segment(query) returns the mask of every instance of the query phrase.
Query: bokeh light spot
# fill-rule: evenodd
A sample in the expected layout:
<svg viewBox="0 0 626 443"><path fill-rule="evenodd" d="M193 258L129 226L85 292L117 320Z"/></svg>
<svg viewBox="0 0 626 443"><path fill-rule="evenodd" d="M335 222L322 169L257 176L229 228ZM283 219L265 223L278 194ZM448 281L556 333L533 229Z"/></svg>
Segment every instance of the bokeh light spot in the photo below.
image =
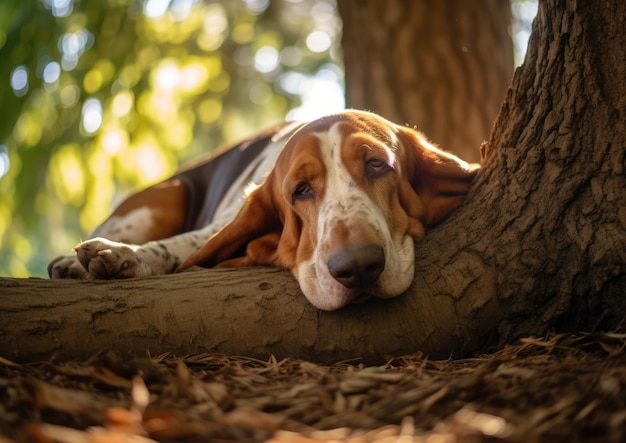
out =
<svg viewBox="0 0 626 443"><path fill-rule="evenodd" d="M92 134L99 130L102 124L103 116L103 111L101 103L98 99L93 98L87 100L84 104L82 110L82 124L83 128L88 134Z"/></svg>
<svg viewBox="0 0 626 443"><path fill-rule="evenodd" d="M61 89L60 94L60 100L63 107L68 108L75 105L80 97L80 90L77 85L72 84L66 86Z"/></svg>
<svg viewBox="0 0 626 443"><path fill-rule="evenodd" d="M128 146L128 136L127 132L120 129L108 129L102 138L102 148L107 154L111 156L115 155L124 149Z"/></svg>
<svg viewBox="0 0 626 443"><path fill-rule="evenodd" d="M173 91L178 85L181 77L179 69L176 63L172 60L165 60L159 64L159 65L154 73L154 82L156 89L163 91Z"/></svg>
<svg viewBox="0 0 626 443"><path fill-rule="evenodd" d="M306 41L307 48L313 52L320 53L328 50L332 43L332 39L326 32L320 31L313 31L307 36Z"/></svg>
<svg viewBox="0 0 626 443"><path fill-rule="evenodd" d="M278 52L274 47L264 46L259 49L255 54L254 61L255 68L262 73L269 73L275 70L278 66L280 57Z"/></svg>
<svg viewBox="0 0 626 443"><path fill-rule="evenodd" d="M5 175L7 174L10 168L10 160L8 150L5 144L0 144L0 179Z"/></svg>
<svg viewBox="0 0 626 443"><path fill-rule="evenodd" d="M133 93L129 90L124 90L115 95L113 100L111 108L112 112L115 117L120 118L125 116L131 111L134 102L134 98Z"/></svg>
<svg viewBox="0 0 626 443"><path fill-rule="evenodd" d="M56 82L59 78L61 73L61 65L57 62L50 62L45 66L43 73L43 78L46 83L52 83Z"/></svg>
<svg viewBox="0 0 626 443"><path fill-rule="evenodd" d="M222 112L222 105L221 101L213 99L206 99L201 102L198 107L197 114L200 121L206 124L210 124L217 120L220 116Z"/></svg>
<svg viewBox="0 0 626 443"><path fill-rule="evenodd" d="M11 74L10 83L15 95L19 97L23 97L28 92L29 84L28 77L29 73L28 69L24 64L15 68Z"/></svg>

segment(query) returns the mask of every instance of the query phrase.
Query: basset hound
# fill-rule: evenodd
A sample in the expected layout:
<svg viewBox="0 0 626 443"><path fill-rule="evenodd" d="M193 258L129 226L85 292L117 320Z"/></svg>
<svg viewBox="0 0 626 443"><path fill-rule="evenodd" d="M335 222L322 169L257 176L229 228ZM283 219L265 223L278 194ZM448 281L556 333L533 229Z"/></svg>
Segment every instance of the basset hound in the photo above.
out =
<svg viewBox="0 0 626 443"><path fill-rule="evenodd" d="M407 290L414 277L414 242L422 240L426 229L440 222L462 203L478 168L436 148L415 130L394 124L372 113L349 110L304 124L284 124L270 129L244 142L223 150L161 182L131 196L84 242L75 247L76 256L56 258L47 268L51 278L129 278L171 273L197 265L205 267L237 267L265 265L289 269L298 281L306 298L320 310L333 310L374 297L394 298Z"/></svg>

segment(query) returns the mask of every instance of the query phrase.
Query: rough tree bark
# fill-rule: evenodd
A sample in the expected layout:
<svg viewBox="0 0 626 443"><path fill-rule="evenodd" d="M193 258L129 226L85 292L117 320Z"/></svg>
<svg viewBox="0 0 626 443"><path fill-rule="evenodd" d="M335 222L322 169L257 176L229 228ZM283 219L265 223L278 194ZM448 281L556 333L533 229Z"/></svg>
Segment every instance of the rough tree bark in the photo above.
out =
<svg viewBox="0 0 626 443"><path fill-rule="evenodd" d="M511 9L508 0L449 1L405 0L380 1L376 0L342 0L337 3L343 22L343 37L342 44L345 62L346 98L348 107L371 110L397 123L415 125L437 144L469 161L479 162L479 147L488 137L513 75L513 51L510 33Z"/></svg>
<svg viewBox="0 0 626 443"><path fill-rule="evenodd" d="M623 27L626 22L626 2L560 1L541 2L523 68L517 72L485 150L486 166L476 184L477 191L469 205L496 209L467 215L475 233L490 231L488 236L475 236L472 249L479 260L495 271L496 296L510 308L507 318L499 327L503 336L540 333L550 327L589 328L604 324L616 324L624 319L626 312L626 68L624 62L626 43Z"/></svg>
<svg viewBox="0 0 626 443"><path fill-rule="evenodd" d="M626 34L622 33L626 18L626 2L541 1L525 63L518 71L485 150L486 163L466 204L446 222L429 232L416 249L416 278L406 295L392 300L370 302L335 312L318 312L306 303L294 280L285 271L261 269L209 271L127 281L95 282L0 279L0 356L24 361L58 354L64 358L85 357L107 347L128 353L193 352L204 349L266 358L270 354L328 361L357 357L380 360L386 355L421 351L433 357L462 356L526 335L544 333L550 329L587 329L618 324L626 315L626 176L625 172L626 96Z"/></svg>

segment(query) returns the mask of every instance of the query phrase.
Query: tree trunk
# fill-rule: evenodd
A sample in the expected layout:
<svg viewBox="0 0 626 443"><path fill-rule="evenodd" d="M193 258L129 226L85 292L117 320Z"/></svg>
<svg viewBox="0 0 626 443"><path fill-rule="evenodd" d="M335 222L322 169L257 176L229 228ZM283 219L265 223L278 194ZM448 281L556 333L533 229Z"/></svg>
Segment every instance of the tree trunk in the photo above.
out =
<svg viewBox="0 0 626 443"><path fill-rule="evenodd" d="M501 0L449 1L403 0L382 1L374 0L342 0L337 3L343 22L343 47L345 63L346 93L347 105L354 108L370 110L400 124L415 125L437 144L469 161L479 162L479 147L488 137L513 75L513 51L510 33L511 9L508 1Z"/></svg>
<svg viewBox="0 0 626 443"><path fill-rule="evenodd" d="M476 233L491 231L488 237L475 236L471 243L477 259L496 271L496 296L510 306L510 311L500 328L504 335L538 334L554 325L572 328L590 328L604 323L613 324L622 320L626 312L626 66L624 62L626 43L623 27L626 22L626 2L556 1L540 2L524 66L517 73L485 150L486 166L475 186L477 191L469 205L495 209L483 213L464 211Z"/></svg>
<svg viewBox="0 0 626 443"><path fill-rule="evenodd" d="M591 329L623 322L626 312L626 180L625 170L626 98L626 36L623 32L626 3L564 0L541 1L525 63L518 71L485 150L486 162L467 201L448 221L432 230L416 248L416 278L408 293L396 299L375 301L334 312L319 312L306 303L294 279L284 271L265 269L218 270L136 280L103 282L0 279L0 355L10 359L29 360L59 353L63 358L84 357L107 347L134 354L148 350L153 354L164 352L188 353L204 349L266 358L272 353L279 358L290 356L325 362L357 357L379 361L386 355L421 351L433 357L461 356L481 351L487 346L554 329Z"/></svg>

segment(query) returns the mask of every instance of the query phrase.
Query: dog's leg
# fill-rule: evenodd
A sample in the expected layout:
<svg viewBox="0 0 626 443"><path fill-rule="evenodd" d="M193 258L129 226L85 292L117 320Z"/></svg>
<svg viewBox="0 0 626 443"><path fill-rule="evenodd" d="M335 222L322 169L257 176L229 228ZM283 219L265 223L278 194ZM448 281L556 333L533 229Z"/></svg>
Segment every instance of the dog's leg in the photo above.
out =
<svg viewBox="0 0 626 443"><path fill-rule="evenodd" d="M214 222L201 229L185 232L171 237L150 241L142 245L130 244L98 237L86 241L75 247L76 257L62 257L52 262L49 266L49 273L52 278L102 278L107 279L139 277L172 273L192 253L198 249L214 234L233 218L245 200L242 191L236 188L231 192L242 196L238 198L231 198L229 206L220 210ZM96 229L95 233L102 232Z"/></svg>
<svg viewBox="0 0 626 443"><path fill-rule="evenodd" d="M138 193L131 196L120 205L105 222L96 228L89 238L99 240L102 244L97 247L82 248L80 244L75 250L84 258L77 256L62 256L55 259L48 265L48 272L51 278L83 278L88 276L88 272L83 263L87 258L109 249L110 245L135 244L141 244L174 236L184 230L187 201L187 192L182 182L177 179L171 179L152 186ZM128 259L129 253L136 247L124 245L116 253L123 262ZM107 262L106 255L100 257Z"/></svg>
<svg viewBox="0 0 626 443"><path fill-rule="evenodd" d="M95 238L82 243L75 247L76 258L86 273L81 277L109 279L139 277L166 274L174 272L187 256L202 246L206 240L218 230L220 226L213 224L199 230L188 232L164 239L150 242L142 245L136 245L116 242L103 238Z"/></svg>

